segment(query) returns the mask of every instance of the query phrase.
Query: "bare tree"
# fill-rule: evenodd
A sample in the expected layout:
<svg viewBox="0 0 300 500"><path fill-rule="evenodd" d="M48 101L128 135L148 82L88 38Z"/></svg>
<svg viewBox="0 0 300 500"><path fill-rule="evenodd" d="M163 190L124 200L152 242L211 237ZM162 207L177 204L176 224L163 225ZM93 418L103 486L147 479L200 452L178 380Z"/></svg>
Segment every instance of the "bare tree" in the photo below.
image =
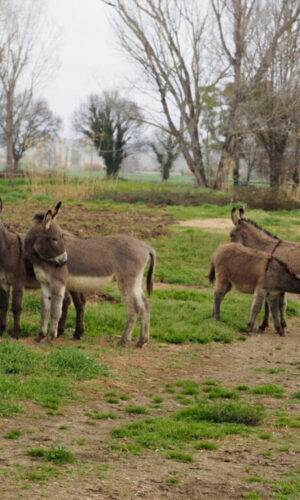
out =
<svg viewBox="0 0 300 500"><path fill-rule="evenodd" d="M40 141L45 142L51 141L56 137L61 126L61 119L53 114L45 100L31 101L24 112L22 104L27 97L22 94L15 97L14 102L15 107L13 111L14 121L14 132L12 137L13 141L13 171L18 173L19 167L19 162L27 150L37 145ZM0 140L1 144L6 145L6 136L5 119L2 118L0 109Z"/></svg>
<svg viewBox="0 0 300 500"><path fill-rule="evenodd" d="M8 173L14 173L14 143L19 120L26 115L38 86L41 82L46 69L51 62L51 54L46 48L47 44L42 42L41 28L43 19L44 0L37 2L33 0L9 0L4 6L1 13L3 21L0 25L1 52L0 57L0 99L2 111L3 126L2 128L6 144L6 168ZM19 99L22 93L23 98Z"/></svg>
<svg viewBox="0 0 300 500"><path fill-rule="evenodd" d="M229 105L229 112L223 149L220 160L215 183L215 187L221 187L223 182L223 174L227 162L236 163L235 152L237 139L244 129L241 123L241 105L251 98L261 83L265 80L274 59L274 55L286 36L299 27L300 4L298 0L210 0L218 27L220 43L223 57L227 59L232 71L231 77L232 81L232 93Z"/></svg>
<svg viewBox="0 0 300 500"><path fill-rule="evenodd" d="M207 186L208 182L205 170L199 130L199 123L202 105L201 98L201 92L204 87L216 83L212 81L213 69L213 61L208 65L203 56L205 49L204 38L206 17L203 13L203 5L193 0L130 0L101 0L112 7L117 15L116 22L116 27L120 42L131 58L139 65L151 86L158 94L166 125L162 125L163 120L152 120L152 123L173 136L179 145L186 162L196 179L198 185Z"/></svg>
<svg viewBox="0 0 300 500"><path fill-rule="evenodd" d="M123 160L128 153L128 145L136 136L141 124L141 114L137 105L133 102L127 99L122 98L116 90L109 92L103 92L102 95L90 95L74 114L73 124L76 131L81 135L90 139L99 155L105 160L107 177L117 177L119 171Z"/></svg>

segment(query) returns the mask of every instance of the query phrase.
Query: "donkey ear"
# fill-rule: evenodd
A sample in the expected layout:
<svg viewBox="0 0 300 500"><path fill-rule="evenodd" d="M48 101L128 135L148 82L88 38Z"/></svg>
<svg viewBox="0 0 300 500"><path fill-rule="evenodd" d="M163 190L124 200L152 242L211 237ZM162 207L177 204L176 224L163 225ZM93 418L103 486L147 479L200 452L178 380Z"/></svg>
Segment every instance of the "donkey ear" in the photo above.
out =
<svg viewBox="0 0 300 500"><path fill-rule="evenodd" d="M236 213L236 208L234 207L231 212L231 218L234 225L237 226L239 221L239 218Z"/></svg>
<svg viewBox="0 0 300 500"><path fill-rule="evenodd" d="M245 212L243 208L241 207L239 210L240 217L241 219L245 218Z"/></svg>
<svg viewBox="0 0 300 500"><path fill-rule="evenodd" d="M54 219L58 214L62 205L62 202L61 201L57 203L52 213L52 218Z"/></svg>
<svg viewBox="0 0 300 500"><path fill-rule="evenodd" d="M48 230L51 224L53 218L52 211L50 210L48 210L44 217L43 222L45 229Z"/></svg>

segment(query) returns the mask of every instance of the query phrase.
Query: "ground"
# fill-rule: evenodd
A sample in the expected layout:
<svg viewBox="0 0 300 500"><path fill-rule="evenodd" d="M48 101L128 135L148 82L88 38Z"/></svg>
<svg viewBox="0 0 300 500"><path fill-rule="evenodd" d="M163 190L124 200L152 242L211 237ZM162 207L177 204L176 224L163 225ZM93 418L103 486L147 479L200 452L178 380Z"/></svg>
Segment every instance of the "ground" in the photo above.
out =
<svg viewBox="0 0 300 500"><path fill-rule="evenodd" d="M214 451L203 449L194 452L194 461L190 463L167 459L162 450L144 450L139 454L130 453L127 437L119 440L120 446L113 451L111 429L145 417L138 415L129 415L126 411L127 401L108 402L106 393L130 394L132 405L146 405L154 396L163 398L163 404L152 408L151 416L165 416L182 408L181 403L165 391L166 384L172 384L182 380L194 381L201 385L207 381L217 381L230 390L243 385L253 387L263 384L279 385L285 389L289 396L300 391L299 364L300 357L299 320L294 319L289 322L288 337L278 337L270 327L263 335L256 335L230 344L212 343L204 345L194 344L165 344L152 341L141 350L128 347L124 349L115 348L117 339L113 337L94 340L89 347L109 368L111 377L79 382L80 397L78 401L65 405L61 412L47 412L34 406L25 415L0 419L0 493L3 500L27 499L72 500L161 500L165 499L188 500L226 500L247 498L268 500L274 492L268 485L299 467L300 438L297 429L287 426L278 426L277 416L288 406L291 416L297 415L299 402L262 394L261 400L266 407L268 416L266 422L247 436L233 435L216 441L220 447ZM117 230L125 229L138 236L154 237L167 232L172 218L166 214L161 216L145 214L141 225L141 214L135 228L135 214L117 214L109 210L102 216L99 212L82 210L79 204L71 214L65 213L62 218L70 230L83 236L90 234L99 226L105 232L112 227ZM46 445L51 442L63 442L75 455L78 464L61 466L61 470L57 477L28 480L28 470L38 466L39 461L24 454L28 448ZM224 219L188 221L194 227L228 231L233 224ZM9 219L16 220L18 229L25 229L24 215L18 208L10 210ZM111 419L91 419L87 414L116 412L122 422ZM4 435L15 428L21 432L20 439L7 441ZM31 349L39 351L47 348L33 345L31 337L19 341ZM70 345L71 339L57 339L57 346ZM280 498L300 499L297 495ZM39 208L32 205L29 210Z"/></svg>

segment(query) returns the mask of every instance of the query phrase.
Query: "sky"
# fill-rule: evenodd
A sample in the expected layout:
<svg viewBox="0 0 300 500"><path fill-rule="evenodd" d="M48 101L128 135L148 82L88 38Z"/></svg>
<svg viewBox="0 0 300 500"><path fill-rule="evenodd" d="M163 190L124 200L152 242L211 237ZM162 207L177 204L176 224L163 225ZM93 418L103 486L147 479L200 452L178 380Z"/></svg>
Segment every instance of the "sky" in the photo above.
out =
<svg viewBox="0 0 300 500"><path fill-rule="evenodd" d="M118 45L117 39L109 20L111 9L99 0L49 0L48 20L58 26L61 34L58 46L58 54L59 64L43 92L43 96L47 98L51 109L63 119L65 134L69 136L72 132L71 125L72 113L91 92L100 92L105 89L113 89L117 88L122 92L128 92L130 86L129 81L137 70L128 60L126 55Z"/></svg>

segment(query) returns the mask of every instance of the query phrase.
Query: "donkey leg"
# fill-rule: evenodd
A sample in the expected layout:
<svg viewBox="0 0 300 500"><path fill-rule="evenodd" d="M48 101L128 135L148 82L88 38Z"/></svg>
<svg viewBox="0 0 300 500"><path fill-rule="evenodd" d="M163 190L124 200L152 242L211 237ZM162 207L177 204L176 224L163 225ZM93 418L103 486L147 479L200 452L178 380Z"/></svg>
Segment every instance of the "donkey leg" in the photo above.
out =
<svg viewBox="0 0 300 500"><path fill-rule="evenodd" d="M259 332L263 333L265 329L269 326L269 305L267 299L265 302L265 308L263 320L261 324L259 325L258 330Z"/></svg>
<svg viewBox="0 0 300 500"><path fill-rule="evenodd" d="M57 337L57 333L59 321L62 313L62 306L65 293L65 286L56 287L52 288L51 293L50 319L50 328L49 333L50 341Z"/></svg>
<svg viewBox="0 0 300 500"><path fill-rule="evenodd" d="M287 301L286 294L283 292L279 294L279 311L280 315L281 325L283 329L287 327L286 315Z"/></svg>
<svg viewBox="0 0 300 500"><path fill-rule="evenodd" d="M279 309L280 303L280 297L277 293L277 295L270 295L269 299L269 303L271 312L273 319L275 328L278 334L282 336L285 336L284 328L282 326L280 318L280 313Z"/></svg>
<svg viewBox="0 0 300 500"><path fill-rule="evenodd" d="M7 316L9 305L9 303L10 287L4 283L1 283L0 288L0 334L2 337L2 334L6 331L7 327Z"/></svg>
<svg viewBox="0 0 300 500"><path fill-rule="evenodd" d="M73 337L74 340L79 340L84 332L85 327L84 326L84 314L86 299L85 295L83 293L73 292L74 291L70 292L76 311L76 325Z"/></svg>
<svg viewBox="0 0 300 500"><path fill-rule="evenodd" d="M254 295L254 298L252 303L250 317L249 321L247 325L247 331L248 335L251 335L255 322L257 316L260 311L266 296L266 294L265 290L261 290L256 291Z"/></svg>
<svg viewBox="0 0 300 500"><path fill-rule="evenodd" d="M219 285L218 286L214 293L214 299L213 316L216 320L220 320L221 319L220 314L220 310L221 304L226 294L231 290L232 286L229 282L223 287Z"/></svg>
<svg viewBox="0 0 300 500"><path fill-rule="evenodd" d="M62 311L60 319L58 324L57 335L60 336L64 333L65 329L65 327L68 311L69 305L70 307L71 299L69 293L66 291L63 301L62 307Z"/></svg>
<svg viewBox="0 0 300 500"><path fill-rule="evenodd" d="M49 286L45 284L41 284L42 295L41 296L41 320L40 329L38 334L35 339L35 342L39 342L47 335L48 325L50 315L51 299L51 291Z"/></svg>
<svg viewBox="0 0 300 500"><path fill-rule="evenodd" d="M128 313L128 317L124 331L122 336L116 345L121 346L125 346L127 342L131 341L131 336L136 320L138 312L138 307L136 303L135 298L131 298L131 299L126 300L127 309Z"/></svg>
<svg viewBox="0 0 300 500"><path fill-rule="evenodd" d="M150 306L147 300L142 291L142 300L143 304L142 308L140 305L141 325L140 335L136 344L136 347L141 347L149 341L150 319Z"/></svg>
<svg viewBox="0 0 300 500"><path fill-rule="evenodd" d="M23 288L15 288L13 289L12 298L12 309L14 321L14 325L13 330L12 337L18 339L20 335L21 331L20 318L21 318L22 308L23 292Z"/></svg>

